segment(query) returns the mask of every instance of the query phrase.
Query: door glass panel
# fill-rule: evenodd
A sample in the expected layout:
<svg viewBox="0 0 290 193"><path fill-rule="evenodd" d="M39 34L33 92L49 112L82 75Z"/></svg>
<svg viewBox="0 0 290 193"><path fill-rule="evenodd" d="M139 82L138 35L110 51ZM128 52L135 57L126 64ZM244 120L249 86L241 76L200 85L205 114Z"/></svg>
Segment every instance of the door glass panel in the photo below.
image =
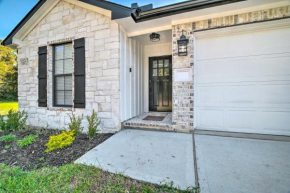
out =
<svg viewBox="0 0 290 193"><path fill-rule="evenodd" d="M163 95L163 101L162 99L163 106L168 106L169 104L169 83L168 81L164 81L163 84L163 92L162 97Z"/></svg>
<svg viewBox="0 0 290 193"><path fill-rule="evenodd" d="M158 98L159 94L159 81L154 81L153 86L153 104L154 106L158 106L159 104L159 98L158 100L159 96Z"/></svg>
<svg viewBox="0 0 290 193"><path fill-rule="evenodd" d="M158 62L159 66L159 68L163 67L163 60L159 60Z"/></svg>
<svg viewBox="0 0 290 193"><path fill-rule="evenodd" d="M163 76L163 68L159 69L158 70L158 76Z"/></svg>
<svg viewBox="0 0 290 193"><path fill-rule="evenodd" d="M169 68L164 68L164 76L169 76L170 74Z"/></svg>
<svg viewBox="0 0 290 193"><path fill-rule="evenodd" d="M169 67L169 61L170 60L166 59L164 61L164 67Z"/></svg>
<svg viewBox="0 0 290 193"><path fill-rule="evenodd" d="M153 69L153 76L157 76L157 69Z"/></svg>
<svg viewBox="0 0 290 193"><path fill-rule="evenodd" d="M153 62L153 68L157 68L157 60L156 60L154 61Z"/></svg>

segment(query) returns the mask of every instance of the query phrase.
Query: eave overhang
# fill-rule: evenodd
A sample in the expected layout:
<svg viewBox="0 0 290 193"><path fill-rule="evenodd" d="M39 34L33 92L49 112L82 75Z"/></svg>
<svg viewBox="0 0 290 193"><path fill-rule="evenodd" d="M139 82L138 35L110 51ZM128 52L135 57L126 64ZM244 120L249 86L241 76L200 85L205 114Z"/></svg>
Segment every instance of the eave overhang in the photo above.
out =
<svg viewBox="0 0 290 193"><path fill-rule="evenodd" d="M247 1L245 0L191 0L193 1L188 1L180 3L170 5L153 9L144 11L142 9L146 6L140 7L136 7L136 4L132 4L132 9L131 16L136 23L155 19L178 14L187 12L192 11L209 8L217 6L220 6L228 4L235 3L243 1Z"/></svg>

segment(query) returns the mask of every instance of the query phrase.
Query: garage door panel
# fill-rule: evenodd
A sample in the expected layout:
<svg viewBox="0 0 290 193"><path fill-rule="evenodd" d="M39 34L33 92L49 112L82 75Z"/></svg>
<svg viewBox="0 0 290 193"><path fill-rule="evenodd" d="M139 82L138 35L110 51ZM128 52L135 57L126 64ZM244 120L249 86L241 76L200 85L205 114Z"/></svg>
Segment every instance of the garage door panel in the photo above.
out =
<svg viewBox="0 0 290 193"><path fill-rule="evenodd" d="M256 107L257 105L257 99L258 97L256 92L255 91L257 90L257 86L253 84L251 85L238 85L234 84L236 85L228 85L225 89L225 95L224 93L225 99L225 106L232 107Z"/></svg>
<svg viewBox="0 0 290 193"><path fill-rule="evenodd" d="M290 111L265 111L267 112L263 112L261 116L263 125L262 126L262 131L263 129L265 133L276 131L273 133L288 134L286 133L290 134L290 129L289 131L290 125Z"/></svg>
<svg viewBox="0 0 290 193"><path fill-rule="evenodd" d="M286 135L290 135L290 28L286 29L280 29L264 31L249 32L231 35L207 38L197 39L196 48L197 55L194 68L195 74L194 86L195 90L195 128L224 131Z"/></svg>
<svg viewBox="0 0 290 193"><path fill-rule="evenodd" d="M289 84L282 83L284 84L273 84L265 85L267 84L262 85L260 90L261 102L264 107L280 107L289 108L290 110L290 82L287 83Z"/></svg>
<svg viewBox="0 0 290 193"><path fill-rule="evenodd" d="M197 111L198 122L200 127L203 128L209 128L222 129L224 125L224 114L223 110L204 109L203 109L201 109Z"/></svg>
<svg viewBox="0 0 290 193"><path fill-rule="evenodd" d="M258 43L257 34L242 34L238 36L240 37L238 38L233 35L228 37L229 41L229 49L228 47L230 57L237 57L246 56L255 55L257 51L256 49L258 45ZM240 46L237 46L238 45Z"/></svg>
<svg viewBox="0 0 290 193"><path fill-rule="evenodd" d="M201 61L197 68L196 67L197 75L197 80L201 83L218 82L222 82L222 81L224 78L224 66L225 61L221 60L219 61Z"/></svg>
<svg viewBox="0 0 290 193"><path fill-rule="evenodd" d="M259 61L260 76L261 81L266 80L290 80L290 67L289 63L290 59L290 54L274 54L272 55L264 56L262 57L260 63Z"/></svg>
<svg viewBox="0 0 290 193"><path fill-rule="evenodd" d="M229 56L228 43L228 38L224 37L222 37L218 39L215 38L203 39L197 42L198 46L201 49L197 50L197 59L200 60L204 60L218 58L224 58Z"/></svg>
<svg viewBox="0 0 290 193"><path fill-rule="evenodd" d="M224 61L225 67L224 65L223 71L224 69L224 82L242 82L255 81L257 78L258 69L257 68L257 58L238 58L234 59L229 59ZM252 70L247 70L250 68Z"/></svg>
<svg viewBox="0 0 290 193"><path fill-rule="evenodd" d="M219 86L201 86L197 88L199 93L197 100L199 105L202 106L224 106L224 92L223 87Z"/></svg>
<svg viewBox="0 0 290 193"><path fill-rule="evenodd" d="M290 44L289 46L290 38L290 29L280 29L278 30L266 31L258 33L259 42L260 42L257 46L258 50L258 54L265 54L263 55L269 54L288 53L290 52Z"/></svg>
<svg viewBox="0 0 290 193"><path fill-rule="evenodd" d="M236 110L230 110L232 111L228 111L227 116L228 114L228 128L235 129L248 129L252 130L255 129L256 125L255 124L256 117L255 119L255 111Z"/></svg>

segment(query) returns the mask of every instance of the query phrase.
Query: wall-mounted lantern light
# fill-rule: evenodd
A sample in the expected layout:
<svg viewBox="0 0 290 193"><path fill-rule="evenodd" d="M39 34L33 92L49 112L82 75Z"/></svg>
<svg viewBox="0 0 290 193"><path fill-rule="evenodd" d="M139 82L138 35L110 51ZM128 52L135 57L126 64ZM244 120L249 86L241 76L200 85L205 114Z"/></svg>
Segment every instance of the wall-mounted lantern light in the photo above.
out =
<svg viewBox="0 0 290 193"><path fill-rule="evenodd" d="M156 33L152 33L150 36L150 41L152 42L156 42L160 40L160 34Z"/></svg>
<svg viewBox="0 0 290 193"><path fill-rule="evenodd" d="M188 40L184 34L183 35L184 30L182 30L182 34L179 40L177 40L178 46L178 56L187 56L187 48Z"/></svg>

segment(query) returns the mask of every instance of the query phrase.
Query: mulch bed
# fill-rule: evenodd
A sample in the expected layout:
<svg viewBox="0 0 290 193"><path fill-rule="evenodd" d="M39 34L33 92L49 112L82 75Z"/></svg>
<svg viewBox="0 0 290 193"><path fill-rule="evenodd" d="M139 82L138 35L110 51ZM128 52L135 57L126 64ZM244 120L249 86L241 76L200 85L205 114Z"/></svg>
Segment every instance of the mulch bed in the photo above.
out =
<svg viewBox="0 0 290 193"><path fill-rule="evenodd" d="M40 168L46 166L62 166L60 165L71 163L91 149L100 144L106 140L114 134L98 134L95 139L89 140L87 135L83 134L76 138L72 145L63 149L56 150L48 153L45 152L46 147L45 144L49 141L49 136L58 134L61 132L56 130L43 129L41 130L28 130L22 131L4 132L0 132L0 137L4 135L13 134L18 138L14 141L10 142L2 142L0 139L0 162L12 166L18 166L25 170L31 170ZM25 138L23 137L34 134L33 135L37 134L39 136L34 143L22 148L17 145L16 141ZM9 145L11 147L5 150L5 145Z"/></svg>

